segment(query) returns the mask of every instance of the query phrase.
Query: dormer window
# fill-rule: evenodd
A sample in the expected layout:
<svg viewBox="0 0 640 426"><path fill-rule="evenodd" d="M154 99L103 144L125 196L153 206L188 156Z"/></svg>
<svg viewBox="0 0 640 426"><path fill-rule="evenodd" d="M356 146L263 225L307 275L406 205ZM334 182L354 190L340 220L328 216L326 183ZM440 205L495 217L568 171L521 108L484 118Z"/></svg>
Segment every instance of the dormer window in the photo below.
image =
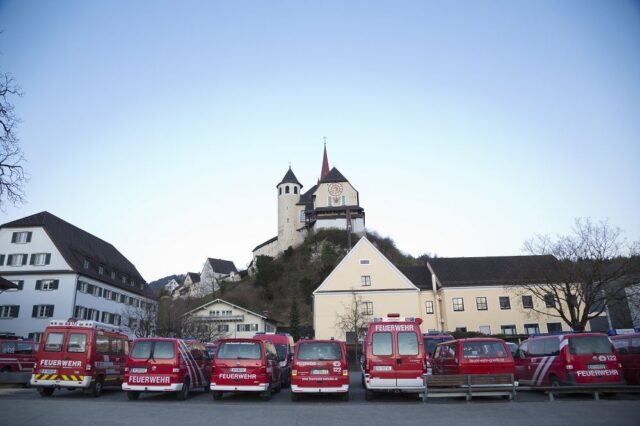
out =
<svg viewBox="0 0 640 426"><path fill-rule="evenodd" d="M115 280L116 278L116 273L117 272L113 271L111 273L111 278Z"/></svg>
<svg viewBox="0 0 640 426"><path fill-rule="evenodd" d="M88 260L86 258L83 262L83 268L85 269L89 269L90 264Z"/></svg>
<svg viewBox="0 0 640 426"><path fill-rule="evenodd" d="M121 280L122 283L125 284L126 284L127 277L125 276L127 275L122 275Z"/></svg>
<svg viewBox="0 0 640 426"><path fill-rule="evenodd" d="M100 265L98 268L98 273L101 275L105 274L104 273L104 266Z"/></svg>

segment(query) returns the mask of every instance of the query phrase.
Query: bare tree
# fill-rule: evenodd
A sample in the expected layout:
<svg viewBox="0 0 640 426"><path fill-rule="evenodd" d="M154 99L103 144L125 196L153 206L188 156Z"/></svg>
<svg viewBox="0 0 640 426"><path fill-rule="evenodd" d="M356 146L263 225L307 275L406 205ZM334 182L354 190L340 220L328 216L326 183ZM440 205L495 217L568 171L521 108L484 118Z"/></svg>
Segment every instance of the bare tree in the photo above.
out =
<svg viewBox="0 0 640 426"><path fill-rule="evenodd" d="M24 203L24 187L28 179L23 169L24 157L20 147L17 132L17 128L20 121L15 115L12 97L22 97L22 91L10 74L4 73L0 78L0 196L0 208L4 208L7 201L15 206Z"/></svg>
<svg viewBox="0 0 640 426"><path fill-rule="evenodd" d="M204 342L213 342L223 338L229 337L228 324L222 323L218 323L214 321L209 321L207 317L204 318L191 315L185 315L182 324L182 331L183 337L189 337L197 339ZM226 331L224 325L228 325Z"/></svg>
<svg viewBox="0 0 640 426"><path fill-rule="evenodd" d="M140 307L128 306L122 316L127 319L127 326L131 329L135 336L139 338L144 337L151 337L156 335L156 316L157 310L155 305L150 303L145 302L144 307Z"/></svg>
<svg viewBox="0 0 640 426"><path fill-rule="evenodd" d="M624 299L628 280L625 279L633 269L634 256L638 254L638 242L630 243L623 237L621 229L610 225L607 221L593 222L588 218L577 218L570 234L552 238L547 235L539 235L525 242L524 248L527 253L538 255L553 255L558 262L550 262L543 272L545 277L543 282L524 285L521 291L526 291L541 301L550 310L539 310L534 306L533 311L560 318L575 331L584 331L589 321L599 316L605 311L608 301Z"/></svg>
<svg viewBox="0 0 640 426"><path fill-rule="evenodd" d="M335 325L336 330L345 334L352 333L355 338L355 359L358 360L358 345L366 333L370 320L370 315L366 309L366 305L361 296L352 289L352 295L351 299L347 304L343 303L344 311L336 316Z"/></svg>

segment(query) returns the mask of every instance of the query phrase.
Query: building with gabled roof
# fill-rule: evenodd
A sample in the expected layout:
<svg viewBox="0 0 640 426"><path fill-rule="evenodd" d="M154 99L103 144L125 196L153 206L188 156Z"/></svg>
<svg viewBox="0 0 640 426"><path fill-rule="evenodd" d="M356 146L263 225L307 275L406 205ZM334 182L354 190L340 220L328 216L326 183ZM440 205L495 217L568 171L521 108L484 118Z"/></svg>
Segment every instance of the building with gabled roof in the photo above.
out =
<svg viewBox="0 0 640 426"><path fill-rule="evenodd" d="M28 336L37 340L51 318L76 318L103 322L128 328L131 335L141 326L140 321L154 321L156 302L147 288L146 282L133 264L111 244L71 224L48 212L45 211L0 225L0 275L18 285L17 289L3 292L0 296L0 331L11 331L17 335Z"/></svg>
<svg viewBox="0 0 640 426"><path fill-rule="evenodd" d="M313 309L315 337L322 339L333 337L341 339L348 338L343 331L336 329L336 318L343 314L354 298L358 298L363 313L372 317L383 317L390 313L397 313L401 316L423 318L422 331L470 331L507 336L526 335L547 332L569 331L569 327L558 318L553 307L556 303L567 303L553 298L543 301L527 292L526 285L547 283L549 277L557 270L558 262L554 256L498 256L459 258L430 258L424 265L398 266L391 263L366 237L362 237L313 293Z"/></svg>
<svg viewBox="0 0 640 426"><path fill-rule="evenodd" d="M318 182L305 192L302 192L303 185L299 181L290 166L280 182L276 185L278 204L278 232L277 236L265 241L252 250L254 259L261 255L276 257L289 247L295 247L302 243L307 234L316 230L325 229L341 229L360 234L365 234L365 211L360 205L359 193L337 168L330 168L325 143L321 172Z"/></svg>

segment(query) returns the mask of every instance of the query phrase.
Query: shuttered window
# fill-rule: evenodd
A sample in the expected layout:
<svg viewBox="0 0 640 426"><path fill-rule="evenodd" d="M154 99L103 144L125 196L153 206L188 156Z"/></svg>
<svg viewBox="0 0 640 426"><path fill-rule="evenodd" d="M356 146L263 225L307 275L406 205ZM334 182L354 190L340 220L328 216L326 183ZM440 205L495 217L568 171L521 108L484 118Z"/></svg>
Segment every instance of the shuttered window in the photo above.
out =
<svg viewBox="0 0 640 426"><path fill-rule="evenodd" d="M59 286L59 280L37 280L35 285L35 289L40 291L44 291L57 290Z"/></svg>
<svg viewBox="0 0 640 426"><path fill-rule="evenodd" d="M32 317L37 318L49 318L53 316L54 312L54 305L33 305L32 313Z"/></svg>
<svg viewBox="0 0 640 426"><path fill-rule="evenodd" d="M12 243L18 244L22 244L31 242L32 232L26 232L22 231L24 232L13 232L12 237Z"/></svg>
<svg viewBox="0 0 640 426"><path fill-rule="evenodd" d="M16 305L2 305L4 306L0 306L0 318L3 319L14 318L18 318L19 314L20 306Z"/></svg>

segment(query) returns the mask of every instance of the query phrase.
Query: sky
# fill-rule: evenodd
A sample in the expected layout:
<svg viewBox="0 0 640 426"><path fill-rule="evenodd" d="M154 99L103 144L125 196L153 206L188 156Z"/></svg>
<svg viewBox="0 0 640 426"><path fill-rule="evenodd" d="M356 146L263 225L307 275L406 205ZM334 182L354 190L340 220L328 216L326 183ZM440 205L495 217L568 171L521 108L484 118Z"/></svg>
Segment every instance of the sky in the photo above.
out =
<svg viewBox="0 0 640 426"><path fill-rule="evenodd" d="M11 72L25 93L13 102L20 120L19 135L30 177L24 206L6 206L0 217L0 224L46 210L115 245L149 281L174 273L199 272L207 257L231 259L240 270L249 264L252 248L277 234L276 186L290 166L306 189L319 179L325 136L330 166L336 166L359 192L368 230L391 237L402 251L416 256L428 252L443 256L523 255L523 242L537 234L568 234L576 217L589 217L622 227L628 240L640 240L640 3L628 1L313 1L9 1L0 1L0 72Z"/></svg>

